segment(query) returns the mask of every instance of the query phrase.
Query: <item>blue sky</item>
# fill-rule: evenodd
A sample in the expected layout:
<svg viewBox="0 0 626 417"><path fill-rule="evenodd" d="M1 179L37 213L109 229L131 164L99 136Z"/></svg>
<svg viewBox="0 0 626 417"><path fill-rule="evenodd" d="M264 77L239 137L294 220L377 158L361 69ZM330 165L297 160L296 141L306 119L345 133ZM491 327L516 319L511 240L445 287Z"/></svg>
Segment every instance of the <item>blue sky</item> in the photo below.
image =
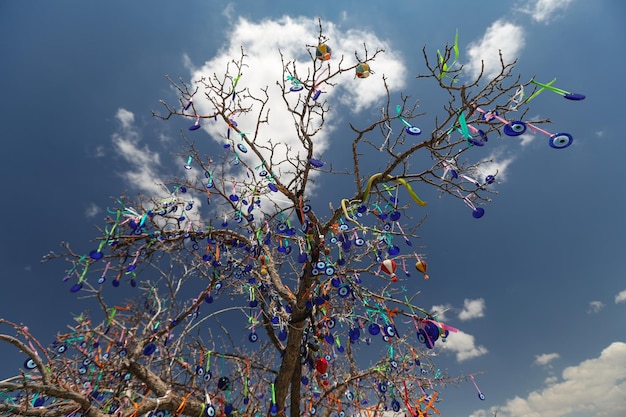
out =
<svg viewBox="0 0 626 417"><path fill-rule="evenodd" d="M620 50L626 39L626 4L618 0L448 1L403 1L384 8L377 2L329 2L243 1L234 3L143 1L131 2L25 1L0 3L0 49L2 56L0 135L3 140L0 168L5 198L0 264L4 291L0 292L0 316L26 324L46 341L85 307L61 281L66 266L61 262L40 264L41 256L68 240L79 251L89 250L98 225L115 196L154 191L154 179L179 173L177 130L187 127L184 121L163 122L150 117L160 99L177 100L163 75L192 80L195 74L215 68L244 41L249 43L252 63L276 62L276 43L283 49L303 47L318 16L346 48L356 41L384 45L388 52L376 64L374 76L388 75L396 92L401 90L420 100L424 126L437 113L438 91L413 77L425 70L420 52L425 43L432 55L459 32L460 59L469 73L482 57L488 63L495 49L501 49L506 60L519 59L517 71L525 82L534 76L542 82L557 78L556 86L587 95L585 102L570 102L547 91L533 101L527 119L551 118L547 131L572 133L574 144L563 150L552 150L543 135L495 139L482 151L495 159L499 172L496 197L478 221L462 203L425 189L420 191L428 200L428 218L420 233L431 280L417 283L424 308L447 308L446 321L462 331L435 360L452 373L485 372L476 379L487 400L480 402L471 383L444 390L440 410L451 416L487 416L498 409L498 416L623 416L626 412L626 275L624 271L622 157L626 149L621 130L620 98L624 89L619 71L626 61ZM323 156L341 164L341 135L348 132L347 121L367 120L376 110L377 89L367 87L335 97L342 112L331 121L335 129L323 138ZM21 355L3 346L2 375L21 364ZM277 41L261 27L289 22L289 32ZM331 191L332 178L320 179L318 198L340 201ZM256 78L254 66L245 77Z"/></svg>

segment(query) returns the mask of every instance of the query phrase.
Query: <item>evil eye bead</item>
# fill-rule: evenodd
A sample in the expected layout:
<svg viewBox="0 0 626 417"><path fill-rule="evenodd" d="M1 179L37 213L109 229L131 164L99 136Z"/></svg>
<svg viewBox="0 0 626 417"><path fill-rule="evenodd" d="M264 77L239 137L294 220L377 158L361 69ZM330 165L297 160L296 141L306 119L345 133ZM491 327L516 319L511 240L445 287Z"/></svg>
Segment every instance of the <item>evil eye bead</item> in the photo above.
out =
<svg viewBox="0 0 626 417"><path fill-rule="evenodd" d="M357 247L360 247L364 245L365 243L364 239L360 238L356 238L354 242Z"/></svg>
<svg viewBox="0 0 626 417"><path fill-rule="evenodd" d="M247 153L248 151L246 147L243 143L239 143L237 146L238 149L243 153Z"/></svg>
<svg viewBox="0 0 626 417"><path fill-rule="evenodd" d="M290 91L293 92L298 92L304 89L304 85L300 83L296 84L295 84L290 87Z"/></svg>
<svg viewBox="0 0 626 417"><path fill-rule="evenodd" d="M248 338L251 343L256 343L258 340L258 336L255 332L251 332L248 337Z"/></svg>
<svg viewBox="0 0 626 417"><path fill-rule="evenodd" d="M328 276L333 276L335 273L335 268L332 266L327 266L325 269L325 274Z"/></svg>
<svg viewBox="0 0 626 417"><path fill-rule="evenodd" d="M334 328L336 324L336 320L334 318L330 318L327 322L327 326L329 330L330 329Z"/></svg>
<svg viewBox="0 0 626 417"><path fill-rule="evenodd" d="M482 392L479 392L478 394L478 398L482 401L484 401L486 397L485 396Z"/></svg>
<svg viewBox="0 0 626 417"><path fill-rule="evenodd" d="M419 342L423 344L426 343L427 339L426 334L421 328L417 333L417 338Z"/></svg>
<svg viewBox="0 0 626 417"><path fill-rule="evenodd" d="M196 366L195 371L196 375L199 376L203 376L205 372L204 368L201 366Z"/></svg>
<svg viewBox="0 0 626 417"><path fill-rule="evenodd" d="M390 220L394 221L398 221L400 219L401 215L402 214L398 211L393 211L389 216Z"/></svg>
<svg viewBox="0 0 626 417"><path fill-rule="evenodd" d="M567 133L558 133L551 136L549 142L550 147L557 149L565 148L571 145L573 141L573 137Z"/></svg>
<svg viewBox="0 0 626 417"><path fill-rule="evenodd" d="M205 382L209 382L212 378L212 373L210 371L206 371L203 377L203 379Z"/></svg>
<svg viewBox="0 0 626 417"><path fill-rule="evenodd" d="M67 345L62 344L57 347L56 352L60 354L64 353L67 349Z"/></svg>
<svg viewBox="0 0 626 417"><path fill-rule="evenodd" d="M506 124L503 129L503 133L508 136L518 136L522 134L526 131L527 127L525 123L521 121L513 121Z"/></svg>
<svg viewBox="0 0 626 417"><path fill-rule="evenodd" d="M216 412L214 406L210 405L208 407L207 405L205 412L208 417L214 417Z"/></svg>
<svg viewBox="0 0 626 417"><path fill-rule="evenodd" d="M472 211L472 216L477 219L483 217L485 213L485 211L482 207L478 207Z"/></svg>
<svg viewBox="0 0 626 417"><path fill-rule="evenodd" d="M24 367L27 369L31 370L36 368L36 366L35 362L31 359L27 359L24 363Z"/></svg>
<svg viewBox="0 0 626 417"><path fill-rule="evenodd" d="M154 343L150 343L146 345L143 350L143 354L146 356L150 356L151 355L155 352L157 348L155 344Z"/></svg>
<svg viewBox="0 0 626 417"><path fill-rule="evenodd" d="M350 288L347 284L343 284L345 285L342 285L338 288L337 293L340 298L346 298L350 293Z"/></svg>
<svg viewBox="0 0 626 417"><path fill-rule="evenodd" d="M386 326L385 327L385 334L390 337L393 337L397 334L393 325L388 325Z"/></svg>
<svg viewBox="0 0 626 417"><path fill-rule="evenodd" d="M226 391L230 386L230 381L228 377L221 377L218 381L218 389L220 389L222 391Z"/></svg>
<svg viewBox="0 0 626 417"><path fill-rule="evenodd" d="M434 324L433 323L429 323L424 326L424 330L431 341L436 341L439 337L440 332L438 327Z"/></svg>
<svg viewBox="0 0 626 417"><path fill-rule="evenodd" d="M563 95L563 97L569 100L571 100L578 101L583 100L586 98L585 95L577 93L570 93Z"/></svg>
<svg viewBox="0 0 626 417"><path fill-rule="evenodd" d="M390 247L389 245L388 251L389 255L394 256L398 255L400 252L400 250L398 246L392 245Z"/></svg>
<svg viewBox="0 0 626 417"><path fill-rule="evenodd" d="M383 393L387 391L387 384L383 382L382 382L378 384L378 388L381 393Z"/></svg>
<svg viewBox="0 0 626 417"><path fill-rule="evenodd" d="M416 136L421 134L421 129L415 126L410 126L406 128L406 133L410 135Z"/></svg>
<svg viewBox="0 0 626 417"><path fill-rule="evenodd" d="M326 263L322 261L320 261L316 263L316 267L321 270L325 270L326 268Z"/></svg>
<svg viewBox="0 0 626 417"><path fill-rule="evenodd" d="M394 399L392 402L392 408L394 412L399 412L400 408L400 403L396 400Z"/></svg>
<svg viewBox="0 0 626 417"><path fill-rule="evenodd" d="M371 323L368 327L368 330L371 335L377 335L380 333L380 329L379 325L375 323Z"/></svg>
<svg viewBox="0 0 626 417"><path fill-rule="evenodd" d="M349 331L349 335L350 341L354 343L355 342L359 340L360 336L360 330L357 328L351 328Z"/></svg>
<svg viewBox="0 0 626 417"><path fill-rule="evenodd" d="M347 391L345 394L346 399L349 401L353 401L354 399L354 395L351 391Z"/></svg>
<svg viewBox="0 0 626 417"><path fill-rule="evenodd" d="M487 175L485 178L485 183L488 184L493 184L495 181L495 176L493 175Z"/></svg>
<svg viewBox="0 0 626 417"><path fill-rule="evenodd" d="M96 260L97 260L101 259L104 255L103 253L97 250L92 250L89 255L91 259Z"/></svg>
<svg viewBox="0 0 626 417"><path fill-rule="evenodd" d="M500 114L496 111L490 111L483 114L481 118L486 121L490 121L492 120Z"/></svg>
<svg viewBox="0 0 626 417"><path fill-rule="evenodd" d="M201 127L200 124L197 123L189 127L189 130L192 131L198 130Z"/></svg>
<svg viewBox="0 0 626 417"><path fill-rule="evenodd" d="M467 139L469 143L475 146L484 146L484 142L480 140L477 140L471 137Z"/></svg>

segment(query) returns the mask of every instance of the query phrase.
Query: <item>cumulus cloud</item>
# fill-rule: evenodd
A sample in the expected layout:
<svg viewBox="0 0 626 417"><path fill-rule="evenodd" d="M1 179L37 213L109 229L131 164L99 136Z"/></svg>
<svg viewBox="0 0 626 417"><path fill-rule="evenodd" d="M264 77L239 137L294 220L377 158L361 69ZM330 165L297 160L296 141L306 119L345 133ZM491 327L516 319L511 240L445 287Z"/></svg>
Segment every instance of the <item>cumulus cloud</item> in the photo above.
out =
<svg viewBox="0 0 626 417"><path fill-rule="evenodd" d="M546 353L548 354L544 354L536 355L535 358L534 364L542 366L546 366L547 365L554 360L559 358L561 356L557 353Z"/></svg>
<svg viewBox="0 0 626 417"><path fill-rule="evenodd" d="M521 8L522 11L530 15L536 22L543 23L547 23L554 19L559 13L566 9L573 0L534 0L524 7Z"/></svg>
<svg viewBox="0 0 626 417"><path fill-rule="evenodd" d="M120 123L120 128L112 136L112 141L115 152L127 162L130 168L119 173L132 187L151 196L158 196L163 195L164 191L162 186L162 182L158 180L157 169L160 165L160 154L151 150L148 145L142 143L142 138L139 131L135 125L135 118L133 113L127 109L119 108L116 114L116 118Z"/></svg>
<svg viewBox="0 0 626 417"><path fill-rule="evenodd" d="M437 317L438 321L444 322L448 320L447 319L446 312L452 309L452 306L449 304L442 304L440 305L433 305L430 310L431 313Z"/></svg>
<svg viewBox="0 0 626 417"><path fill-rule="evenodd" d="M446 342L441 344L443 350L455 353L457 362L461 362L484 355L484 354L488 353L488 349L481 345L477 346L474 336L459 330L458 332L452 333L449 336L446 340Z"/></svg>
<svg viewBox="0 0 626 417"><path fill-rule="evenodd" d="M465 65L465 70L469 71L472 78L476 78L480 73L484 63L484 76L491 78L496 76L501 71L501 65L499 51L501 52L505 63L513 62L519 55L524 46L524 32L521 26L516 25L503 19L500 19L493 23L486 31L482 38L469 44L467 53L470 59Z"/></svg>
<svg viewBox="0 0 626 417"><path fill-rule="evenodd" d="M476 410L470 417L483 417L492 416L496 409L498 417L551 417L582 416L623 417L626 413L626 372L626 342L614 342L602 351L599 357L586 360L575 366L567 367L562 373L561 378L557 380L550 379L550 385L533 391L524 398L518 396L507 401L504 405L494 406L489 410Z"/></svg>
<svg viewBox="0 0 626 417"><path fill-rule="evenodd" d="M251 95L265 99L267 93L267 102L262 110L259 102L250 98L245 94L238 95L242 107L250 109L232 116L238 127L252 141L261 146L261 158L251 152L239 156L249 166L259 166L263 160L277 171L282 181L288 182L295 168L307 163L307 150L300 141L294 127L294 115L287 110L286 102L293 106L306 98L307 88L301 92L288 92L283 96L283 87L279 85L284 81L283 65L287 65L298 80L309 88L315 84L322 93L317 102L325 101L335 108L340 102L353 112L361 112L370 105L378 107L386 92L382 76L386 75L390 92L399 91L406 83L407 70L398 52L394 51L388 43L369 31L353 29L343 30L331 22L324 22L324 33L328 38L327 44L332 47L332 59L326 62L316 61L314 71L309 53L315 53L315 48L305 46L318 44L318 24L316 20L305 18L283 17L275 20L266 19L257 22L238 17L229 29L227 42L214 57L195 68L187 59L186 66L196 69L191 73L192 81L225 73L228 69L230 78L239 76L231 60L241 57L242 49L246 56L236 89L247 89ZM316 132L322 121L318 115L313 114L307 129L310 134L314 131L315 153L314 158L322 160L329 149L331 135L341 121L342 112L332 111L324 114L324 128ZM324 78L338 70L341 61L342 68L356 63L355 50L361 58L365 58L364 42L367 46L369 57L377 49L384 49L385 53L379 54L371 64L374 74L366 79L356 79L353 72L343 73L333 79L334 86L323 82ZM226 142L227 127L224 121L202 120L202 128L213 140L221 145ZM194 98L194 105L198 114L212 114L214 110L213 104L202 98L204 94L197 94ZM256 125L259 117L267 119L267 123ZM232 171L233 179L246 174ZM287 91L291 84L287 82Z"/></svg>
<svg viewBox="0 0 626 417"><path fill-rule="evenodd" d="M99 214L101 211L100 207L98 206L94 203L90 203L85 210L85 216L88 218L92 218Z"/></svg>
<svg viewBox="0 0 626 417"><path fill-rule="evenodd" d="M622 291L616 295L615 300L616 305L618 303L626 302L626 290L624 290Z"/></svg>
<svg viewBox="0 0 626 417"><path fill-rule="evenodd" d="M507 169L515 159L511 156L503 156L502 152L498 151L493 151L489 156L480 162L479 166L479 170L482 176L489 175L497 175L496 177L499 182L505 181L507 176Z"/></svg>
<svg viewBox="0 0 626 417"><path fill-rule="evenodd" d="M597 313L603 309L605 305L603 302L599 301L592 301L589 303L589 307L588 312L589 314L596 313Z"/></svg>
<svg viewBox="0 0 626 417"><path fill-rule="evenodd" d="M130 111L120 107L116 113L116 118L121 124L123 129L131 129L135 119L134 115L135 114Z"/></svg>
<svg viewBox="0 0 626 417"><path fill-rule="evenodd" d="M463 308L458 315L459 319L464 321L476 318L484 317L485 304L485 300L482 298L473 300L469 299L465 299Z"/></svg>
<svg viewBox="0 0 626 417"><path fill-rule="evenodd" d="M525 133L517 137L520 139L520 145L524 147L525 146L526 146L532 142L533 142L536 137L537 136L529 133Z"/></svg>

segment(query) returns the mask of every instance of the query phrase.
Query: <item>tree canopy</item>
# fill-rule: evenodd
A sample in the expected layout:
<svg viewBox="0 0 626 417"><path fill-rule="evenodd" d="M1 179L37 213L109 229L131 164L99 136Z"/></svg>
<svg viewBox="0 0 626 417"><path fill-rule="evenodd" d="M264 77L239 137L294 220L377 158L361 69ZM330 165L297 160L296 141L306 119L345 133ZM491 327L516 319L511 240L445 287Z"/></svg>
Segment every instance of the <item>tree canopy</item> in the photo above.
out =
<svg viewBox="0 0 626 417"><path fill-rule="evenodd" d="M444 102L430 128L419 127L420 103L406 94L391 94L384 73L371 78L383 49L368 50L366 44L352 56L335 56L320 22L317 40L306 47L309 60L302 62L275 51L283 77L257 89L246 84L247 63L245 49L220 72L189 82L167 78L180 100L176 103L161 102L163 109L152 113L161 120L187 119L189 128L181 132L181 170L162 186L165 194L118 197L89 253L76 253L69 244L46 259L64 258L70 264L65 278L71 291L94 300L94 306L48 346L31 334L26 325L4 321L0 339L25 353L24 365L15 376L0 382L2 416L90 416L241 415L340 416L404 412L416 417L436 414L440 391L448 384L464 381L475 384L480 399L485 399L472 375L451 375L437 367L430 352L457 331L420 306L419 292L406 282L418 276L428 279L428 267L418 232L425 215L414 207L428 207L417 189L430 186L468 206L468 221L479 221L490 198L498 173L480 174L481 160L471 153L497 135L517 136L543 122L521 122L534 95L524 96L524 86L536 92L549 87L532 81L521 85L514 63L503 62L496 77L467 80L458 62L458 39L435 54L423 48L425 73L416 76L439 87ZM378 116L349 123L353 134L348 169L336 169L322 159L315 140L335 108L326 96L346 73L359 82L381 82L387 94ZM326 201L316 182L331 176L350 179L340 201ZM291 128L284 137L267 137L267 127L286 115ZM111 286L134 288L127 301L112 301ZM208 135L223 145L206 155L197 137ZM554 149L570 145L571 135L547 133ZM282 109L269 106L278 90ZM371 167L365 155L375 155L379 167Z"/></svg>

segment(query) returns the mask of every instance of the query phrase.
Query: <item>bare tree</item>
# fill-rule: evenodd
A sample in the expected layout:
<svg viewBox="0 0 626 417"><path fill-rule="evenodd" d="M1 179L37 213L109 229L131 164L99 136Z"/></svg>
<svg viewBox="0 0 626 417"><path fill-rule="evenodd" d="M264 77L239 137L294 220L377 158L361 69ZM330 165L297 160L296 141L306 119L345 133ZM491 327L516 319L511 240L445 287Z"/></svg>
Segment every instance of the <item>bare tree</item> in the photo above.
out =
<svg viewBox="0 0 626 417"><path fill-rule="evenodd" d="M379 117L364 126L352 125L352 169L339 172L316 157L316 139L332 109L321 90L335 88L335 80L345 72L366 79L382 50L368 51L365 45L352 57L332 57L320 23L318 43L308 46L310 58L305 70L280 54L284 77L276 82L282 92L282 104L291 116L297 147L264 136L264 129L273 121L269 87L255 92L239 81L247 66L245 50L219 74L209 74L192 84L168 78L181 100L175 105L162 102L165 113L153 113L158 119L187 118L192 131L209 122L223 127L224 154L215 156L202 155L189 132L181 132L187 175L165 184L169 196L121 197L111 212L91 254L76 253L65 243L63 253L47 255L47 259L62 257L71 262L67 275L72 291L93 298L100 308L76 318L76 323L57 335L53 346L44 346L23 325L0 320L6 328L0 338L26 354L24 365L17 375L0 382L2 416L83 416L248 415L375 415L387 410L422 417L436 411L440 388L472 376L450 375L437 368L428 352L456 331L419 306L416 296L403 289L401 270L409 277L414 266L427 279L427 264L415 245L421 220L412 220L410 207L426 204L413 189L414 184L428 184L468 205L475 217L481 217L497 172L484 178L476 175L478 163L464 162L461 157L472 147L485 145L488 135L525 127L501 120L524 103L518 99L519 77L513 76L514 64L502 63L500 72L492 79L463 82L462 66L455 64L456 42L437 55L435 63L423 49L427 73L418 77L439 86L446 101L431 132L423 132L413 124L420 115L417 102L402 94L395 104L383 75L387 96ZM313 207L314 180L323 175L352 176L354 188L345 190L344 198L327 207ZM118 304L106 300L104 284L130 283L140 294ZM372 171L362 156L374 152L383 168ZM244 115L256 121L244 129L236 121ZM419 169L410 160L420 153Z"/></svg>

